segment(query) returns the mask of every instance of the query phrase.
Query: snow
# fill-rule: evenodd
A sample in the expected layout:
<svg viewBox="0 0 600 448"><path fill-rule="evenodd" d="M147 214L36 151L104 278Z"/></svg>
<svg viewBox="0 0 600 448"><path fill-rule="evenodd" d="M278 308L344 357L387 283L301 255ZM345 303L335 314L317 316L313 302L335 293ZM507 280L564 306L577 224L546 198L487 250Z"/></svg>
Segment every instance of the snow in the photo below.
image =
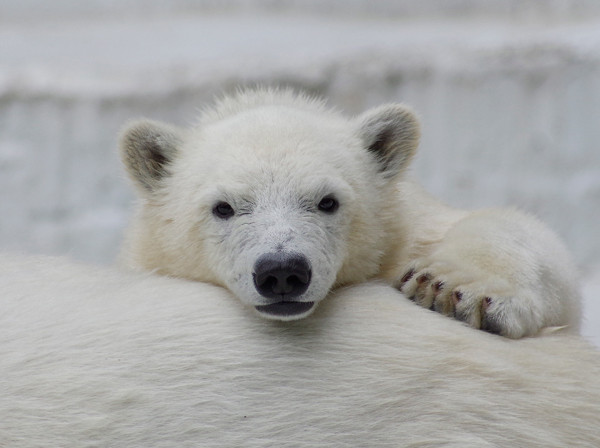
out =
<svg viewBox="0 0 600 448"><path fill-rule="evenodd" d="M583 294L583 317L581 333L588 341L600 348L600 264L594 268L589 270L589 274L583 282L582 292Z"/></svg>
<svg viewBox="0 0 600 448"><path fill-rule="evenodd" d="M274 2L255 0L161 2L157 0L115 2L62 0L51 3L27 0L0 3L0 249L57 254L67 253L81 260L106 263L114 260L133 199L116 154L116 136L123 123L141 115L185 125L193 121L198 109L216 94L249 84L285 84L327 96L332 104L354 114L382 102L403 101L411 104L423 120L423 140L413 173L430 191L456 206L516 205L537 214L564 238L584 271L586 304L584 332L600 347L600 273L600 150L600 7L598 2L517 0L479 2L475 0L415 2L411 1L322 0Z"/></svg>

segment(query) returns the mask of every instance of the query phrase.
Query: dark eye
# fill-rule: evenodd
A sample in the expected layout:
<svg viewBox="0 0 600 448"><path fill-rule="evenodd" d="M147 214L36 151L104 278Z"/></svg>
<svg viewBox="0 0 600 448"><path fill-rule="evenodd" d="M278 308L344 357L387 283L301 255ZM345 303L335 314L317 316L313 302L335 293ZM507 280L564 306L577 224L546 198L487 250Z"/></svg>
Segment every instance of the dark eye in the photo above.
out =
<svg viewBox="0 0 600 448"><path fill-rule="evenodd" d="M234 216L235 212L231 205L226 202L219 202L214 206L213 210L213 214L217 217L221 219L228 219Z"/></svg>
<svg viewBox="0 0 600 448"><path fill-rule="evenodd" d="M318 209L326 213L333 213L338 209L339 205L339 203L334 197L330 196L326 196L319 202L318 207Z"/></svg>

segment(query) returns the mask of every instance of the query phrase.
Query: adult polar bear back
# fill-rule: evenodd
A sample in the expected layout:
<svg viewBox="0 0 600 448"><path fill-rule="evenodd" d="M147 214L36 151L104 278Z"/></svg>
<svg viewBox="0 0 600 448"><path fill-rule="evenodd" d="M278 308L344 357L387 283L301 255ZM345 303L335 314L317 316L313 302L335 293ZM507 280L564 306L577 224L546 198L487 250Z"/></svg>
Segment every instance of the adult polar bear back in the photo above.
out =
<svg viewBox="0 0 600 448"><path fill-rule="evenodd" d="M265 317L291 321L308 316L334 287L361 282L377 276L393 283L418 304L464 321L472 326L513 338L536 334L544 327L563 326L578 330L580 314L575 270L566 249L554 234L534 218L512 210L462 211L445 207L403 176L416 150L420 133L417 117L405 106L390 104L370 110L352 119L326 108L322 102L288 91L250 90L223 99L203 114L197 127L186 130L148 120L133 123L122 133L120 154L142 200L123 252L127 265L172 276L214 283L225 287Z"/></svg>
<svg viewBox="0 0 600 448"><path fill-rule="evenodd" d="M577 337L559 333L514 341L477 331L407 302L395 289L374 282L338 290L307 319L290 322L266 321L242 306L226 290L202 283L74 265L59 259L0 257L0 359L0 445L13 448L110 446L115 447L354 447L479 447L491 446L600 447L600 354Z"/></svg>

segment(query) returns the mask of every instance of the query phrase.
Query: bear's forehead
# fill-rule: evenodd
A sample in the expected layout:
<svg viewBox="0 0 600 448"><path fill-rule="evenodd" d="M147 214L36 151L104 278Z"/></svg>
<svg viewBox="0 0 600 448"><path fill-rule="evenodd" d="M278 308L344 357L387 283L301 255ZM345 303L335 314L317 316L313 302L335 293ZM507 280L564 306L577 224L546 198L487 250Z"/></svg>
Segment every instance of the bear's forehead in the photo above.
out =
<svg viewBox="0 0 600 448"><path fill-rule="evenodd" d="M283 149L274 154L269 152L253 151L242 152L225 158L221 157L207 166L203 166L199 169L205 172L204 181L216 185L224 185L242 192L245 188L257 192L282 194L280 192L305 191L313 190L321 184L329 183L337 179L343 179L356 177L355 169L346 163L337 164L335 159L327 160L317 159L306 154L300 155L293 151L287 151ZM190 164L187 169L195 169Z"/></svg>
<svg viewBox="0 0 600 448"><path fill-rule="evenodd" d="M277 178L279 183L284 179L302 179L309 176L350 175L365 164L367 156L365 151L359 149L360 144L351 126L339 119L333 119L327 115L317 116L289 108L267 107L241 113L196 130L189 138L184 165L187 170L201 171L210 177L221 179L227 178L246 179L255 183L259 180Z"/></svg>
<svg viewBox="0 0 600 448"><path fill-rule="evenodd" d="M318 115L289 107L271 106L245 111L214 123L199 130L203 140L219 146L219 151L253 151L267 158L280 152L297 154L299 148L304 152L312 148L326 147L330 150L335 147L344 146L353 134L348 123L334 116L324 114Z"/></svg>

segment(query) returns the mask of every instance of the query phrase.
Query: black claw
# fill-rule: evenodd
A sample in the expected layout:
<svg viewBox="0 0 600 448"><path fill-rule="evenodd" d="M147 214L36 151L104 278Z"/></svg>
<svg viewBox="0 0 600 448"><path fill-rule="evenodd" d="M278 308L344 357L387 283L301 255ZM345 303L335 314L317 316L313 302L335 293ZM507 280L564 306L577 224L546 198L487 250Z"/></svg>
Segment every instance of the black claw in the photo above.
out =
<svg viewBox="0 0 600 448"><path fill-rule="evenodd" d="M453 294L453 299L455 302L456 303L460 302L462 300L463 296L462 292L458 291L455 291Z"/></svg>
<svg viewBox="0 0 600 448"><path fill-rule="evenodd" d="M418 285L421 285L431 280L431 275L427 273L419 276L416 281Z"/></svg>
<svg viewBox="0 0 600 448"><path fill-rule="evenodd" d="M410 269L402 278L400 284L401 286L410 280L413 276L415 272L414 269Z"/></svg>

